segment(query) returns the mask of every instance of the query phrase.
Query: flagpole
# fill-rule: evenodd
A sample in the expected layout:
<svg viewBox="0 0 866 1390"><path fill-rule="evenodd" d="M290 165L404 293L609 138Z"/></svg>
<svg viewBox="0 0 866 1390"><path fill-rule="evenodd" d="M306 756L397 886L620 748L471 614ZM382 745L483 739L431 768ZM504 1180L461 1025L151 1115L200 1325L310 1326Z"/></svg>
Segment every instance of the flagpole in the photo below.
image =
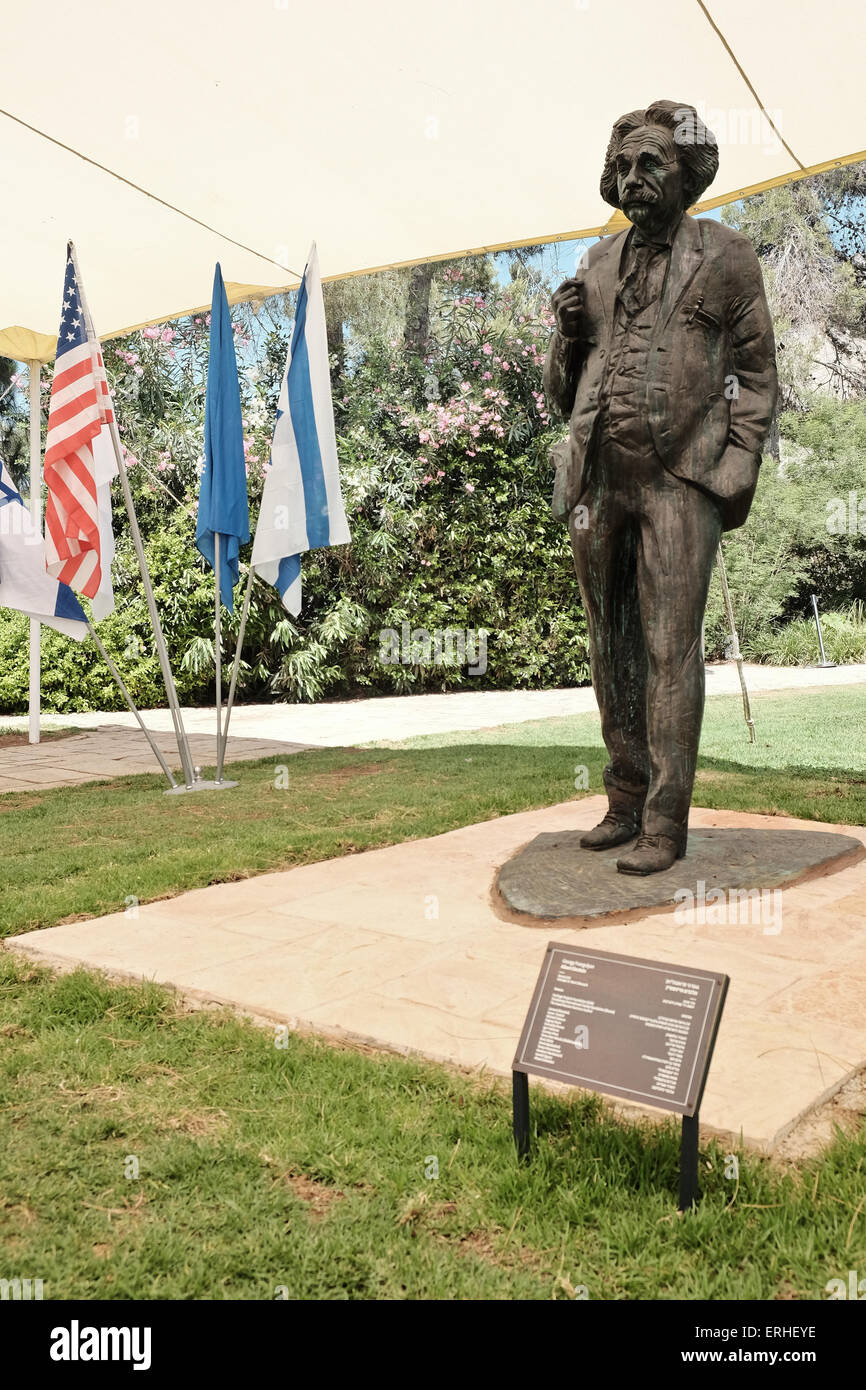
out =
<svg viewBox="0 0 866 1390"><path fill-rule="evenodd" d="M183 722L159 617L124 460L115 413L112 409L109 425L109 432L115 456L135 550L139 564L158 657L160 664L186 786L191 789L196 781L195 770ZM86 296L74 246L70 240L69 246L79 298L85 316L89 339L99 344Z"/></svg>
<svg viewBox="0 0 866 1390"><path fill-rule="evenodd" d="M173 679L167 650L157 610L148 567L134 506L116 421L113 417L109 426L134 546L139 564L156 647L173 723L186 786L190 787L196 782L195 771Z"/></svg>
<svg viewBox="0 0 866 1390"><path fill-rule="evenodd" d="M242 647L250 605L252 584L255 574L251 562L246 587L238 637L235 654L228 698L222 743L218 758L217 781L221 781L224 758L227 746L229 726L236 690L239 671Z"/></svg>
<svg viewBox="0 0 866 1390"><path fill-rule="evenodd" d="M278 485L280 498L290 499L299 492L304 496L303 508L309 540L311 518L307 512L301 460L305 456L311 469L320 471L329 503L324 515L328 517L327 539L318 534L313 549L326 545L345 545L351 540L342 495L331 389L328 371L328 336L316 246L314 242L303 271L302 290L307 295L307 309L299 329L296 316L278 400L277 420L271 451L271 467L265 479L252 555L259 555L259 562L279 562L299 555L306 546L274 549L274 538L268 537L260 551L261 517L276 502L272 493ZM292 424L292 361L302 340L310 358L320 366L316 379L320 385L314 393L314 416L317 422L314 443L315 460L309 439L297 439ZM228 733L240 670L240 661L254 579L258 578L251 555L228 700L222 737L222 757L228 744ZM276 584L284 605L295 617L298 611L286 597L294 585L286 579L283 586ZM296 487L292 489L286 455L295 457ZM280 454L279 475L275 466L275 449ZM216 776L221 776L221 761Z"/></svg>
<svg viewBox="0 0 866 1390"><path fill-rule="evenodd" d="M748 691L743 666L743 660L739 645L739 641L732 601L728 584L725 561L720 543L717 549L717 558L725 608L732 637L732 655L737 667L741 689L745 720L749 733L750 742L754 743L756 739L755 725L752 716Z"/></svg>
<svg viewBox="0 0 866 1390"><path fill-rule="evenodd" d="M163 755L150 731L146 727L140 714L131 697L118 669L102 643L90 619L87 619L87 626L90 634L99 652L109 669L129 708L135 717L142 731L145 735L172 788L176 787L177 783Z"/></svg>
<svg viewBox="0 0 866 1390"><path fill-rule="evenodd" d="M215 616L215 661L216 683L215 689L216 705L216 718L217 782L221 781L221 759L220 754L221 744L222 682L221 657L221 586L220 564L221 560L220 533L214 531Z"/></svg>
<svg viewBox="0 0 866 1390"><path fill-rule="evenodd" d="M253 569L251 564L247 565L241 562L239 566L240 571L247 574L248 579L242 613L241 624L234 662L239 663L251 599L251 586L256 579L264 590L270 587ZM171 501L187 514L195 522L195 513L181 502L159 476L151 471L143 461L139 461L138 466L143 469L155 486L159 487ZM223 756L226 752L228 733L228 725L233 704L239 671L239 664L233 668L223 731Z"/></svg>
<svg viewBox="0 0 866 1390"><path fill-rule="evenodd" d="M29 509L35 532L41 536L41 425L40 382L41 366L37 360L29 360L30 479ZM28 740L31 745L40 743L41 683L41 625L38 618L30 618L29 670L29 725Z"/></svg>

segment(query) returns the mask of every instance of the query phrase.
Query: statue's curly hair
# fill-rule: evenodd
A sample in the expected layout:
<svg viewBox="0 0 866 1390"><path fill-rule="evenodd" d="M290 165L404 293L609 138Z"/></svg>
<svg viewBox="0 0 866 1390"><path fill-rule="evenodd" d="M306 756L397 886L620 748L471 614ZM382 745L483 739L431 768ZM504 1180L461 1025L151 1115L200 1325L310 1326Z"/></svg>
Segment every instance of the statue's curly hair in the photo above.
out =
<svg viewBox="0 0 866 1390"><path fill-rule="evenodd" d="M613 126L600 183L600 192L606 202L616 208L620 208L617 186L616 162L623 140L635 130L643 126L654 125L663 127L672 133L679 152L683 176L683 187L687 207L693 206L712 182L718 170L719 158L716 138L699 117L695 108L687 104L659 99L644 110L634 111L620 117Z"/></svg>

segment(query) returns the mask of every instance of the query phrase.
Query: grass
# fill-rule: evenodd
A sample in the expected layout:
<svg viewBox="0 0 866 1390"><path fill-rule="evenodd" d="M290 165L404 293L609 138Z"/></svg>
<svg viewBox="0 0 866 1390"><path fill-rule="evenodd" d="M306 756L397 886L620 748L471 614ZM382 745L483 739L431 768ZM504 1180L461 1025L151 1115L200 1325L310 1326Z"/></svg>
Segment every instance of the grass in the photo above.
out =
<svg viewBox="0 0 866 1390"><path fill-rule="evenodd" d="M165 799L159 776L132 776L105 783L0 796L0 937L72 919L122 910L130 896L142 903L198 887L435 834L464 825L574 798L575 768L587 767L589 792L600 792L605 754L594 714L464 734L441 735L392 747L317 750L291 756L283 766L272 760L232 765L239 786L229 793ZM858 689L842 687L813 696L800 692L755 697L758 743L748 744L738 698L715 697L709 703L694 801L699 805L866 825L866 698Z"/></svg>
<svg viewBox="0 0 866 1390"><path fill-rule="evenodd" d="M828 1280L866 1266L866 1211L862 1202L866 1136L839 1139L823 1156L783 1172L761 1159L740 1155L739 1182L725 1179L726 1154L712 1142L701 1150L703 1202L683 1219L675 1213L679 1137L675 1123L636 1125L617 1121L596 1096L546 1096L533 1087L534 1153L529 1166L517 1163L510 1136L510 1098L504 1084L416 1061L342 1048L295 1036L278 1049L274 1034L221 1012L183 1012L169 993L153 985L117 986L83 970L57 977L0 953L0 1242L4 1277L43 1278L46 1299L274 1299L281 1289L291 1299L567 1299L582 1285L591 1299L822 1299Z"/></svg>
<svg viewBox="0 0 866 1390"><path fill-rule="evenodd" d="M738 1183L717 1144L702 1146L703 1203L682 1219L675 1213L678 1125L624 1123L595 1095L550 1096L533 1087L534 1154L530 1165L517 1164L510 1136L510 1095L499 1080L292 1035L284 1039L224 1012L186 1012L170 993L153 985L115 985L86 970L55 976L4 952L0 962L0 1278L42 1278L48 1299L330 1299L571 1299L579 1286L593 1299L821 1299L829 1279L866 1267L866 1131L838 1138L820 1157L786 1168L741 1153ZM0 933L7 935L67 918L117 910L131 894L143 901L208 884L391 843L574 797L575 768L588 768L590 792L599 791L605 756L594 715L362 749L322 750L232 768L241 785L230 794L165 800L157 776L0 797ZM755 697L758 743L748 745L737 699L708 701L696 802L866 825L866 751L862 694L843 689Z"/></svg>
<svg viewBox="0 0 866 1390"><path fill-rule="evenodd" d="M841 771L850 778L866 772L866 689L860 686L841 686L815 690L758 692L750 696L757 741L750 745L739 695L707 696L700 748L701 766L714 766L721 762L734 764L745 772L759 770L809 774ZM536 747L580 744L604 752L599 720L594 712L574 716L552 718L473 732L459 731L420 736L399 742L382 743L382 747L407 748L458 747L468 743L497 744Z"/></svg>

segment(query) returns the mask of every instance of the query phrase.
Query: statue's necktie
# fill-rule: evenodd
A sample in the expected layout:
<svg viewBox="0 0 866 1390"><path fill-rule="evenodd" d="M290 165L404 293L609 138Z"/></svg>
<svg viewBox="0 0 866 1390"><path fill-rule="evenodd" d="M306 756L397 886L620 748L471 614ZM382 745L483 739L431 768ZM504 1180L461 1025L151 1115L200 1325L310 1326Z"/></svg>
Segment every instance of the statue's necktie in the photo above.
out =
<svg viewBox="0 0 866 1390"><path fill-rule="evenodd" d="M644 309L650 298L648 279L650 268L656 256L664 254L664 248L645 243L635 242L629 251L627 268L617 288L617 295L627 313L630 317Z"/></svg>

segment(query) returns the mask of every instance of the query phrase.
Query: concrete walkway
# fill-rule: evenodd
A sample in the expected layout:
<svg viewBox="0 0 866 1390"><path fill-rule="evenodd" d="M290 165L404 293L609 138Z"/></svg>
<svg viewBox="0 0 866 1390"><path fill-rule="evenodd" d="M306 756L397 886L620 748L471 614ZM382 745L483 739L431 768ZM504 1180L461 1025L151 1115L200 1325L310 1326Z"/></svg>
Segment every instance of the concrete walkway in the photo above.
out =
<svg viewBox="0 0 866 1390"><path fill-rule="evenodd" d="M364 699L314 704L241 705L233 711L227 761L287 756L305 747L345 746L460 730L464 731L594 711L597 707L591 687L512 692L478 691ZM57 786L159 769L144 737L129 712L47 715L46 728L76 727L88 732L34 746L0 747L0 792ZM747 665L747 683L751 692L792 689L819 689L850 684L866 684L866 664L827 669ZM215 762L215 711L198 708L183 711L195 763L206 768ZM179 767L168 710L145 711L144 718L172 767ZM739 681L734 663L707 666L707 693L739 696ZM26 717L0 717L0 727L27 729Z"/></svg>
<svg viewBox="0 0 866 1390"><path fill-rule="evenodd" d="M0 793L72 786L86 782L143 773L163 774L145 737L135 724L132 729L107 722L94 730L32 745L0 747ZM230 736L225 763L275 756L282 758L302 750L303 744ZM194 734L188 729L191 754L196 767L213 768L216 762L215 732ZM157 730L149 723L168 765L179 775L180 760L173 732Z"/></svg>
<svg viewBox="0 0 866 1390"><path fill-rule="evenodd" d="M580 930L557 925L520 925L499 919L490 900L497 867L541 831L584 829L597 821L607 803L595 797L493 820L428 839L205 889L139 908L136 918L121 913L13 937L7 945L50 963L78 964L174 985L194 999L213 1001L297 1027L507 1075L548 939L728 973L732 981L701 1113L704 1126L769 1150L808 1112L866 1063L866 931L866 857L783 891L781 916L768 934L760 923L682 926L669 908ZM866 846L866 830L692 808L691 825L844 830ZM695 891L687 857L682 861L683 885Z"/></svg>

